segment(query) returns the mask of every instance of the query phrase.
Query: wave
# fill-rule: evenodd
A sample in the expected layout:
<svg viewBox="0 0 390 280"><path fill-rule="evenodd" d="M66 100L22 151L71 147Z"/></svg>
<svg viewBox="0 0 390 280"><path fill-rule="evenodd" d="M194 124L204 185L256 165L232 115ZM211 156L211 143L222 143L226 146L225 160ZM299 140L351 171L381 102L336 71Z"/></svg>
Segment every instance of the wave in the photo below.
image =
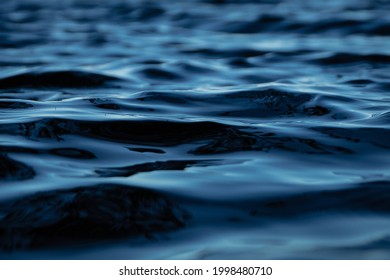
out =
<svg viewBox="0 0 390 280"><path fill-rule="evenodd" d="M0 79L0 89L2 90L6 89L29 88L41 89L69 88L94 88L103 86L110 82L118 81L121 79L105 75L81 71L46 71L44 72L29 72L7 77Z"/></svg>
<svg viewBox="0 0 390 280"><path fill-rule="evenodd" d="M0 2L0 212L0 258L99 258L194 259L227 258L251 259L384 258L388 256L389 218L389 124L390 54L388 48L389 24L386 1L319 1L189 0L175 3L165 0L159 2L114 0L107 2L19 0Z"/></svg>

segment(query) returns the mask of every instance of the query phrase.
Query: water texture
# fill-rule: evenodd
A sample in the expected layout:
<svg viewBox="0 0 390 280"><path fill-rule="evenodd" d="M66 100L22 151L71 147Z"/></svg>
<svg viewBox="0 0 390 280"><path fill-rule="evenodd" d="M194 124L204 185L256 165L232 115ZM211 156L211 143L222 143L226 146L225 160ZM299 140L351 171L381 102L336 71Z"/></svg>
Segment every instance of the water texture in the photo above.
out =
<svg viewBox="0 0 390 280"><path fill-rule="evenodd" d="M4 0L0 5L0 259L390 259L390 2L385 0L332 0L328 1L278 0L224 0L148 1L139 0L85 1Z"/></svg>

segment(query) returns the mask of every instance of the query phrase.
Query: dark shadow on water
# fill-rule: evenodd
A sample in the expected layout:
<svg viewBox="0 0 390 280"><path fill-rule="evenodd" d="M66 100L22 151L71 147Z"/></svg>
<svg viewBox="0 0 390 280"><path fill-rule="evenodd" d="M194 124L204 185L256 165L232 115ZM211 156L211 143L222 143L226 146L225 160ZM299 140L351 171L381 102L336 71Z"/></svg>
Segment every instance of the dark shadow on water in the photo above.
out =
<svg viewBox="0 0 390 280"><path fill-rule="evenodd" d="M1 218L0 223L0 246L1 250L29 249L47 247L62 247L75 244L92 243L104 240L116 240L123 238L142 236L149 238L158 233L180 229L185 226L189 217L188 213L164 195L157 192L139 188L116 185L97 185L99 186L81 187L72 189L44 192L17 199L11 201L1 202L0 207Z"/></svg>
<svg viewBox="0 0 390 280"><path fill-rule="evenodd" d="M24 180L34 178L35 174L34 170L29 166L21 162L12 159L5 155L0 154L0 181L9 181Z"/></svg>

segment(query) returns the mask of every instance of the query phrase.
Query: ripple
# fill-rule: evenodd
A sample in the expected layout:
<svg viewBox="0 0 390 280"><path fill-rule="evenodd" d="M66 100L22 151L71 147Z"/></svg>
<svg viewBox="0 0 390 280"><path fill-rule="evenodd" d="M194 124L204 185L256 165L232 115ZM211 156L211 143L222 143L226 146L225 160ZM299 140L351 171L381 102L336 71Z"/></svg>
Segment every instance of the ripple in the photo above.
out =
<svg viewBox="0 0 390 280"><path fill-rule="evenodd" d="M215 93L191 93L185 92L181 93L175 92L141 92L136 99L148 104L160 104L163 102L172 105L172 110L178 110L177 105L186 106L188 113L192 111L196 114L201 114L217 116L253 118L266 118L302 116L323 116L330 113L331 109L322 104L318 103L316 94L304 93L269 88L263 89L244 91L236 91Z"/></svg>
<svg viewBox="0 0 390 280"><path fill-rule="evenodd" d="M217 0L159 1L66 1L19 0L0 2L0 179L0 258L144 258L149 259L214 258L315 259L368 258L388 256L387 242L389 221L389 124L390 54L388 49L389 23L387 11L390 7L386 1Z"/></svg>
<svg viewBox="0 0 390 280"><path fill-rule="evenodd" d="M380 64L386 64L390 62L390 56L388 55L376 54L369 54L365 55L361 54L341 53L335 53L337 54L332 54L327 57L314 60L315 62L326 65L352 64L361 63L367 63L375 65Z"/></svg>
<svg viewBox="0 0 390 280"><path fill-rule="evenodd" d="M145 172L149 172L163 170L183 170L188 167L195 166L209 166L218 163L218 161L204 160L182 160L180 161L164 161L166 162L159 161L128 166L115 168L110 168L100 169L95 171L99 176L104 177L116 177L118 176L123 177L127 177L132 176L139 173Z"/></svg>
<svg viewBox="0 0 390 280"><path fill-rule="evenodd" d="M313 139L309 139L294 137L286 137L275 135L275 133L263 133L259 132L251 133L234 129L228 129L225 134L220 134L207 144L190 151L192 154L210 154L227 153L239 151L265 151L267 152L274 149L278 150L291 151L310 154L349 154L353 152L350 149L338 146L333 146L321 143Z"/></svg>
<svg viewBox="0 0 390 280"><path fill-rule="evenodd" d="M129 150L142 153L153 153L162 154L166 153L164 151L160 149L150 148L129 148Z"/></svg>
<svg viewBox="0 0 390 280"><path fill-rule="evenodd" d="M171 72L167 70L160 69L154 68L145 68L139 71L139 73L145 77L149 79L164 80L179 80L183 78L179 75L175 73Z"/></svg>
<svg viewBox="0 0 390 280"><path fill-rule="evenodd" d="M55 155L71 158L78 159L93 159L97 157L92 153L88 151L72 148L58 148L56 149L51 149L49 152Z"/></svg>
<svg viewBox="0 0 390 280"><path fill-rule="evenodd" d="M34 88L38 89L43 88L86 88L104 86L107 82L119 81L119 79L105 75L79 71L53 71L49 72L30 72L7 77L0 79L0 89L30 88Z"/></svg>

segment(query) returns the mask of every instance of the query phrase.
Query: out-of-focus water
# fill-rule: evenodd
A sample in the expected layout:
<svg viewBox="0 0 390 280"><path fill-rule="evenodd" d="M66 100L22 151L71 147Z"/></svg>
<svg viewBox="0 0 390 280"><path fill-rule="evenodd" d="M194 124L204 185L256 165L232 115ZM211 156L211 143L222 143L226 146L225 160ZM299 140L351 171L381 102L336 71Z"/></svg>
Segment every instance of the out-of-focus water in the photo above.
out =
<svg viewBox="0 0 390 280"><path fill-rule="evenodd" d="M390 35L389 0L277 1L202 0L172 1L84 1L4 0L0 7L0 258L149 259L390 259Z"/></svg>

